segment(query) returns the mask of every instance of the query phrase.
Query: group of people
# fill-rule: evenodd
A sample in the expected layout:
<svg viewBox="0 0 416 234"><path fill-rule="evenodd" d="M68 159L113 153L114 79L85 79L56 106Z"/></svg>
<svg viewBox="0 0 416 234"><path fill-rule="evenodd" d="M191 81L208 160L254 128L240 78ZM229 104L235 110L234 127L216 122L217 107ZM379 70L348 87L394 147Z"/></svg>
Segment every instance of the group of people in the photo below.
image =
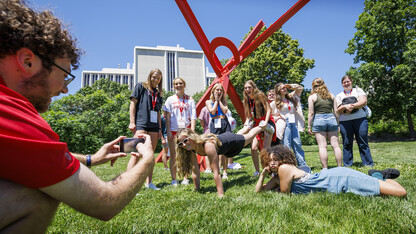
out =
<svg viewBox="0 0 416 234"><path fill-rule="evenodd" d="M178 183L176 179L177 174L175 149L176 145L174 141L176 135L180 129L190 128L195 132L196 114L195 102L191 96L185 94L186 83L184 79L178 77L173 80L173 85L175 94L167 98L163 106L163 94L162 89L163 79L162 72L158 69L152 69L149 74L147 81L137 83L130 97L130 120L129 129L133 132L135 137L142 134L147 134L151 136L151 141L154 151L159 138L166 143L162 145L166 146L167 139L167 147L164 147L164 155L168 150L170 159L169 167L171 175L171 185L176 186ZM145 187L157 190L161 189L152 183L153 168L147 178ZM137 157L131 157L128 166L129 169L139 161ZM185 174L182 184L188 184L189 180ZM166 133L162 132L162 119L164 119L164 129Z"/></svg>
<svg viewBox="0 0 416 234"><path fill-rule="evenodd" d="M244 87L244 106L246 118L244 126L237 134L231 132L224 116L228 112L223 90L214 89L206 106L211 116L210 125L211 133L201 135L195 134L196 113L194 100L184 92L187 83L181 78L174 79L175 95L169 97L163 106L162 87L162 73L157 69L151 71L146 82L137 84L131 96L129 129L134 132L134 136L145 139L136 146L137 152L132 152L126 171L109 182L104 182L88 168L127 156L117 145L125 136L120 137L104 145L94 154L83 155L70 152L66 144L59 141L59 137L39 114L47 111L52 98L68 91L68 86L75 78L70 69L77 69L82 52L66 28L50 11L37 12L28 7L23 0L0 0L0 190L0 232L18 233L33 232L44 232L53 218L58 206L62 202L87 215L103 220L109 220L121 211L135 196L145 182L148 188L158 189L152 182L154 163L154 151L159 138L167 138L170 155L171 184L176 185L177 172L185 178L192 174L195 188L199 190L199 167L196 160L196 153L209 158L219 196L223 196L223 188L219 170L219 154L231 158L239 153L245 145L252 143L251 150L256 176L260 177L255 189L259 192L272 189L286 193L307 193L312 191L353 192L362 195L381 195L406 196L406 190L394 180L400 173L397 169L370 170L368 175L346 168L339 167L312 174L305 161L299 137L303 119L300 106L300 94L303 88L299 85L276 84L274 104L270 105L267 98L252 81L247 81ZM343 80L344 93L335 97L338 105L333 105L334 114L340 112L339 123L344 142L344 165L350 166L352 162L351 144L353 133L359 136L360 153L367 153L365 165L373 165L365 134L368 123L362 109L366 103L366 98L361 89L352 89L352 79L348 77ZM310 101L315 103L313 127L311 131L320 133L319 142L326 136L331 137L336 127L323 128L321 122L334 122L325 106L333 96L314 90ZM281 145L271 146L273 142L278 142L276 135L281 137L284 144L291 146L294 153L287 147ZM162 137L162 110L166 119L166 136ZM344 97L357 96L357 102L343 103ZM270 181L263 185L264 177L268 173L272 174ZM258 149L264 169L260 173Z"/></svg>

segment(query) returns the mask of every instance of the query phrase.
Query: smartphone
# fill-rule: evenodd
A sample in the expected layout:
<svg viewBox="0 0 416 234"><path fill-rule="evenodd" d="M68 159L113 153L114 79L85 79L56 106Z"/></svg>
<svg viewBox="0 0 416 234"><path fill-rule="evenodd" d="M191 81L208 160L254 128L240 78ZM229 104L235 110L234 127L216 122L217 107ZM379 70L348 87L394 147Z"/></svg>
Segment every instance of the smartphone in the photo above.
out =
<svg viewBox="0 0 416 234"><path fill-rule="evenodd" d="M145 142L145 138L124 138L119 142L120 148L120 152L129 153L133 152L137 152L137 151L136 147L138 143L143 143Z"/></svg>

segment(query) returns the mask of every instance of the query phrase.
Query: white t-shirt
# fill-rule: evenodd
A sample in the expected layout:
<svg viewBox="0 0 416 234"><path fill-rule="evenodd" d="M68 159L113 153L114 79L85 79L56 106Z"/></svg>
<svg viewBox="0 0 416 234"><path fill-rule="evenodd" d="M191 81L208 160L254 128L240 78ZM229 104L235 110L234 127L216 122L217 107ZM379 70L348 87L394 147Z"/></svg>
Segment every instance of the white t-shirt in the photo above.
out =
<svg viewBox="0 0 416 234"><path fill-rule="evenodd" d="M345 97L352 96L354 96L359 100L360 95L361 96L366 96L365 92L360 88L357 87L352 89L351 93L341 92L336 96L337 106L341 105L342 101ZM339 121L347 121L361 118L366 117L366 115L365 111L361 108L356 112L351 114L342 114L340 113L339 117Z"/></svg>
<svg viewBox="0 0 416 234"><path fill-rule="evenodd" d="M191 120L197 119L196 112L196 107L195 103L193 99L186 94L184 99L179 98L176 94L167 98L162 110L170 113L170 131L178 131L183 128L187 128L191 124Z"/></svg>
<svg viewBox="0 0 416 234"><path fill-rule="evenodd" d="M294 104L290 101L286 99L285 101L281 100L285 103L280 111L281 114L285 116L289 123L295 123L295 114L296 110ZM296 98L295 96L294 98Z"/></svg>

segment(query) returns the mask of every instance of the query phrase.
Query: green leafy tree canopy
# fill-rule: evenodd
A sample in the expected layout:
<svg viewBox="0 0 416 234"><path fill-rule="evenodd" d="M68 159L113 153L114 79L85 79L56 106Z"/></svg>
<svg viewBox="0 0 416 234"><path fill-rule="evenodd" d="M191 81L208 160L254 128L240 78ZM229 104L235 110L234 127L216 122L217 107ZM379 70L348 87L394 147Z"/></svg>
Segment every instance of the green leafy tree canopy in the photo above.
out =
<svg viewBox="0 0 416 234"><path fill-rule="evenodd" d="M303 57L304 53L303 49L299 47L299 41L291 38L288 34L284 33L279 29L238 65L235 70L231 72L230 79L237 91L242 91L245 82L250 79L254 81L260 90L266 93L268 90L273 89L278 82L291 83L302 83L306 75L307 70L314 67L314 60L305 58ZM266 30L266 26L259 34ZM243 41L248 35L247 33Z"/></svg>
<svg viewBox="0 0 416 234"><path fill-rule="evenodd" d="M362 62L358 68L351 67L348 73L354 77L355 84L362 88L368 92L368 102L373 111L374 117L370 120L373 122L385 119L393 119L401 121L406 119L411 138L416 138L412 116L416 111L416 84L415 80L416 74L416 2L413 0L366 0L364 9L355 25L357 31L349 42L346 52L355 55L354 62L357 63Z"/></svg>
<svg viewBox="0 0 416 234"><path fill-rule="evenodd" d="M60 140L67 143L70 151L80 153L95 153L103 144L113 140L119 136L132 136L128 128L129 120L129 101L130 91L127 85L121 85L115 82L110 81L107 79L100 79L91 86L84 87L75 94L64 97L51 103L50 110L42 115L56 133L60 136Z"/></svg>

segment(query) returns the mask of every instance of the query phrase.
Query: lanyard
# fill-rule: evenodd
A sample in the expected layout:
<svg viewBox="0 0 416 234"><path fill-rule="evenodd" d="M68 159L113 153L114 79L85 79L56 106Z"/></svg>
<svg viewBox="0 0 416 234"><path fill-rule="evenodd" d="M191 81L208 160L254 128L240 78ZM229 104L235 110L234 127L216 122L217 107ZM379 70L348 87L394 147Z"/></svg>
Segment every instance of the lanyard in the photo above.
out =
<svg viewBox="0 0 416 234"><path fill-rule="evenodd" d="M179 109L182 117L182 113L184 109L185 105L185 101L186 95L184 94L183 98L183 102L179 100L181 99L179 97L177 94L178 101L180 105L178 106L180 106Z"/></svg>
<svg viewBox="0 0 416 234"><path fill-rule="evenodd" d="M153 91L149 91L149 95L150 93L151 92L152 98L152 105L154 111L155 109L155 108L157 100L158 93L157 91Z"/></svg>
<svg viewBox="0 0 416 234"><path fill-rule="evenodd" d="M289 112L291 109L290 105L289 100L288 101L287 98L285 102L283 98L282 101L287 104ZM287 101L287 102L286 103L286 101Z"/></svg>
<svg viewBox="0 0 416 234"><path fill-rule="evenodd" d="M253 99L251 100L250 98L248 101L249 106L251 110L251 116L255 115L254 114L255 100Z"/></svg>
<svg viewBox="0 0 416 234"><path fill-rule="evenodd" d="M346 96L350 96L352 93L352 89L348 92L347 93L344 89L344 93Z"/></svg>

